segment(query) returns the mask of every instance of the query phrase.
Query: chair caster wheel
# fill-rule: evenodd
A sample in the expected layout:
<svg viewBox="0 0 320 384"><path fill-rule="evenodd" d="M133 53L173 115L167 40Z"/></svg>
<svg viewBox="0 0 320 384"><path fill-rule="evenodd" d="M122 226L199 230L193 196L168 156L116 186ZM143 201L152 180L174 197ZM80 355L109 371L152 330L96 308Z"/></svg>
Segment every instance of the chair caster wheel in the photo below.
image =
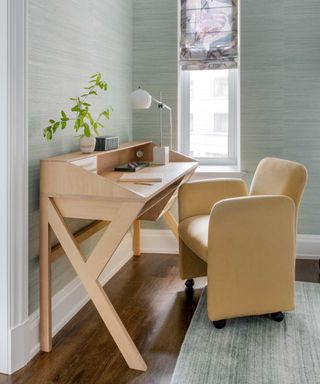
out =
<svg viewBox="0 0 320 384"><path fill-rule="evenodd" d="M194 294L193 285L194 287L194 281L193 279L190 279L186 280L185 284L186 288L185 289L185 293L187 297L187 298L192 299Z"/></svg>
<svg viewBox="0 0 320 384"><path fill-rule="evenodd" d="M188 279L188 281L187 279L185 283L186 289L187 290L192 290L194 285L194 280L192 279Z"/></svg>
<svg viewBox="0 0 320 384"><path fill-rule="evenodd" d="M284 317L284 313L282 312L274 312L276 313L271 313L270 315L273 320L277 322L279 322L283 321Z"/></svg>
<svg viewBox="0 0 320 384"><path fill-rule="evenodd" d="M222 319L224 320L213 321L213 324L216 329L220 329L224 328L226 324L226 320Z"/></svg>

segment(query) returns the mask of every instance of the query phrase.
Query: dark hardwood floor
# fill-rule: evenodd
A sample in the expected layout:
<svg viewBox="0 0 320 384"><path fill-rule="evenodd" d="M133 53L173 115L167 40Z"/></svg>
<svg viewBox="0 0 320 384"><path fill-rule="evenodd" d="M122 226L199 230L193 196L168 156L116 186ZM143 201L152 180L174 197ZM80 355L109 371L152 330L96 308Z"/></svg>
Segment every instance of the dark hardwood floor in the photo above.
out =
<svg viewBox="0 0 320 384"><path fill-rule="evenodd" d="M82 384L116 384L129 383L166 384L170 381L181 345L205 283L205 279L196 279L195 292L193 298L187 298L184 292L184 282L180 280L178 272L178 255L159 255L145 254L138 258L132 258L105 287L111 300L146 362L149 369L145 372L133 371L128 368L91 302L86 305L54 338L52 353L40 353L23 369L11 376L0 375L0 384L49 384L53 383L64 384L71 383ZM319 268L318 261L310 260L298 260L296 267L296 280L319 282Z"/></svg>

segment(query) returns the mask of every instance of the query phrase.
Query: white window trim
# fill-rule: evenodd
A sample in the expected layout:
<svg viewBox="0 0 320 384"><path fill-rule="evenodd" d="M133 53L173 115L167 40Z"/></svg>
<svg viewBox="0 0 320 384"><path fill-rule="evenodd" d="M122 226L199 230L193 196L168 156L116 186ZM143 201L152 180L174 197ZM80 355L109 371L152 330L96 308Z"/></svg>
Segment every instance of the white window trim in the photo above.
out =
<svg viewBox="0 0 320 384"><path fill-rule="evenodd" d="M8 99L7 95L8 87L7 83L8 75L7 49L8 43L8 27L7 12L8 6L7 1L0 1L0 91L0 111L1 119L0 121L2 134L0 144L0 174L2 180L0 186L1 221L0 228L0 242L1 246L0 259L0 301L1 305L0 318L0 372L7 373L9 364L9 331L8 333L10 319L9 314L10 310L8 294L8 288L10 283L8 265L9 261L8 254L9 241L8 240L8 208L7 204L8 198L8 190L7 186L8 180L8 151L7 147L8 135Z"/></svg>
<svg viewBox="0 0 320 384"><path fill-rule="evenodd" d="M237 166L239 162L239 126L238 99L239 91L238 70L231 70L229 76L229 127L228 144L229 158L224 159L200 158L196 158L202 165L232 165ZM180 115L181 119L180 134L180 151L188 155L190 144L190 75L189 71L180 71L180 90L181 100Z"/></svg>

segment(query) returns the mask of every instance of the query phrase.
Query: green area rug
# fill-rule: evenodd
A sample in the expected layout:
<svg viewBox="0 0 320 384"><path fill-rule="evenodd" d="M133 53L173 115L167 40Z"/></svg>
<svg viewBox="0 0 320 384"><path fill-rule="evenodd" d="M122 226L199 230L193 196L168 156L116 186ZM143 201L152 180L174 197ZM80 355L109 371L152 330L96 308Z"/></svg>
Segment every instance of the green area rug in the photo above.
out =
<svg viewBox="0 0 320 384"><path fill-rule="evenodd" d="M297 282L296 287L296 309L292 312L287 313L285 319L282 323L277 323L266 317L253 317L228 320L225 328L221 330L215 329L207 316L206 290L203 292L182 346L175 369L171 384L299 384L320 384L320 284L304 283Z"/></svg>

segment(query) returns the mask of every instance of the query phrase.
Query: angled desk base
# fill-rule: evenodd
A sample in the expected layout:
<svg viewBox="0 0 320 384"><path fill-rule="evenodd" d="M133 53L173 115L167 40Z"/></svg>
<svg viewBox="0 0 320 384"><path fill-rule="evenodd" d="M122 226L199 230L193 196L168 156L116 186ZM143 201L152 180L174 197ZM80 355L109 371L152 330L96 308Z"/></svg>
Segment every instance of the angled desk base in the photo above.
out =
<svg viewBox="0 0 320 384"><path fill-rule="evenodd" d="M197 163L178 154L173 153L173 157L182 160L178 166L170 165L162 169L170 173L160 184L148 188L130 184L118 183L119 173L111 172L119 157L129 157L129 161L136 158L132 155L138 150L143 150L147 159L154 144L147 142L130 144L116 151L104 152L92 155L72 154L46 160L41 162L40 233L40 328L41 350L48 352L52 350L51 297L51 250L50 233L52 228L60 244L80 279L127 363L130 368L145 371L147 366L110 301L98 279L133 222L134 233L133 240L134 254L140 255L140 219L156 219L162 215L172 230L177 235L176 223L169 210L176 196L178 187L192 175ZM70 231L64 221L66 217L105 221L110 223L87 259L81 252L76 238Z"/></svg>

